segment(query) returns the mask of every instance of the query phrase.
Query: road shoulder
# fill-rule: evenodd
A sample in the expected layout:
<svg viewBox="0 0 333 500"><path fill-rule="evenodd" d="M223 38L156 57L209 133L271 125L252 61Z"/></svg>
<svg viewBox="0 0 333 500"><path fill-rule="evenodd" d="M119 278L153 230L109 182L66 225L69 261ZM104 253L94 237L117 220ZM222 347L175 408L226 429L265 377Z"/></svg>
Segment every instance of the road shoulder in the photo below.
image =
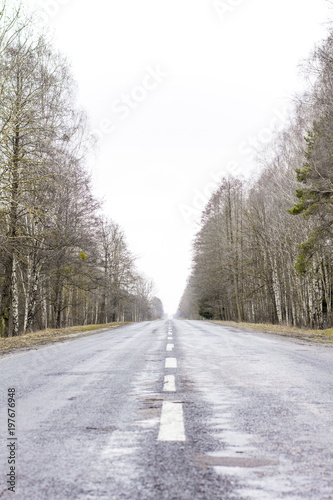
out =
<svg viewBox="0 0 333 500"><path fill-rule="evenodd" d="M129 324L129 322L115 322L106 324L94 325L77 326L59 329L49 329L35 332L15 337L0 339L0 358L10 353L11 354L16 351L25 351L42 347L57 342L63 342L94 334L100 333Z"/></svg>
<svg viewBox="0 0 333 500"><path fill-rule="evenodd" d="M268 324L262 324L242 323L213 320L209 323L214 323L223 326L235 327L236 328L248 332L255 332L266 333L276 335L281 337L295 339L303 341L331 345L333 345L333 330L332 328L325 330L317 330L303 329L287 326Z"/></svg>

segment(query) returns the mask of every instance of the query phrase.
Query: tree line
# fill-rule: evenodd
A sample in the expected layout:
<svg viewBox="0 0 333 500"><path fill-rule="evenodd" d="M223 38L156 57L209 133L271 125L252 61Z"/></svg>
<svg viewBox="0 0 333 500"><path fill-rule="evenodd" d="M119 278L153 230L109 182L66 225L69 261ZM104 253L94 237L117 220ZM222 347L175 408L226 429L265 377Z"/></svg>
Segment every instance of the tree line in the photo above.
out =
<svg viewBox="0 0 333 500"><path fill-rule="evenodd" d="M138 273L133 256L128 247L124 233L117 223L103 216L100 203L94 196L86 165L86 158L94 143L85 113L76 104L76 86L66 59L56 51L43 33L39 33L32 20L22 14L21 9L2 1L0 5L0 336L6 337L45 328L104 323L115 321L138 321L163 317L163 305L155 295L151 281Z"/></svg>
<svg viewBox="0 0 333 500"><path fill-rule="evenodd" d="M179 306L178 316L195 319L199 318L253 322L265 322L317 328L331 327L333 323L332 305L333 269L332 235L333 223L333 29L330 28L326 39L316 46L304 65L307 90L295 97L295 105L284 130L276 132L270 146L257 154L258 173L253 181L230 175L224 177L203 211L200 228L193 242L193 258L192 271Z"/></svg>

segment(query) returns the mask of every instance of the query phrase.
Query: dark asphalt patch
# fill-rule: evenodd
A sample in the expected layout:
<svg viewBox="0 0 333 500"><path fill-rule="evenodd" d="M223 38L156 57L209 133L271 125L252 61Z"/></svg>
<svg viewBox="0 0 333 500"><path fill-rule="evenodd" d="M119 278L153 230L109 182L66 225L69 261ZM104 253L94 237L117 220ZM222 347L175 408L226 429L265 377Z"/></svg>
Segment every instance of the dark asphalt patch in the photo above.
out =
<svg viewBox="0 0 333 500"><path fill-rule="evenodd" d="M280 462L263 458L241 457L234 457L206 456L197 456L193 458L193 461L201 464L207 466L237 467L249 468L253 468L267 466L278 465Z"/></svg>
<svg viewBox="0 0 333 500"><path fill-rule="evenodd" d="M108 427L103 427L105 428L96 427L86 427L86 430L92 431L107 432L113 432L118 429L116 428L118 427L112 426Z"/></svg>

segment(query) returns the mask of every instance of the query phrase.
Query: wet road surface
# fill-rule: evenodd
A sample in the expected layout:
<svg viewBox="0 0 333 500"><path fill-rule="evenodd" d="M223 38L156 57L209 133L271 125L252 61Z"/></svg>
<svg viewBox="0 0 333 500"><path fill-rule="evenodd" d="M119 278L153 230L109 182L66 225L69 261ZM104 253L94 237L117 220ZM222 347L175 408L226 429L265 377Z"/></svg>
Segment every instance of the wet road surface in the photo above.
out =
<svg viewBox="0 0 333 500"><path fill-rule="evenodd" d="M0 358L1 394L1 456L0 499L12 498L14 494L7 490L8 457L7 390L14 387L16 392L15 469L16 498L23 499L213 499L333 499L333 376L333 352L330 346L302 342L262 333L252 333L203 321L177 321L173 320L134 324L27 352L19 352Z"/></svg>

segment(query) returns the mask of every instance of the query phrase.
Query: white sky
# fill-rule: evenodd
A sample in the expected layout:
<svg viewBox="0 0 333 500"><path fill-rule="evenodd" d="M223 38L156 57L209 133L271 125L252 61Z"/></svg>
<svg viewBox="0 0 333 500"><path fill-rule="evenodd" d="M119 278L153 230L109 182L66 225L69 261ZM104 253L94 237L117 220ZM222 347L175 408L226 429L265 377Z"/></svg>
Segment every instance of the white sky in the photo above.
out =
<svg viewBox="0 0 333 500"><path fill-rule="evenodd" d="M208 200L210 185L227 170L249 174L253 167L248 143L257 141L268 142L273 126L282 126L285 110L295 90L300 87L299 64L326 33L325 24L329 16L328 3L324 0L93 0L29 0L39 11L47 26L55 30L56 46L67 55L79 86L79 100L88 112L92 126L100 137L99 148L89 161L97 196L105 199L105 212L124 228L131 250L139 257L138 268L153 279L166 311L171 314L176 311L191 266L191 245L201 207ZM154 71L162 74L153 78Z"/></svg>

